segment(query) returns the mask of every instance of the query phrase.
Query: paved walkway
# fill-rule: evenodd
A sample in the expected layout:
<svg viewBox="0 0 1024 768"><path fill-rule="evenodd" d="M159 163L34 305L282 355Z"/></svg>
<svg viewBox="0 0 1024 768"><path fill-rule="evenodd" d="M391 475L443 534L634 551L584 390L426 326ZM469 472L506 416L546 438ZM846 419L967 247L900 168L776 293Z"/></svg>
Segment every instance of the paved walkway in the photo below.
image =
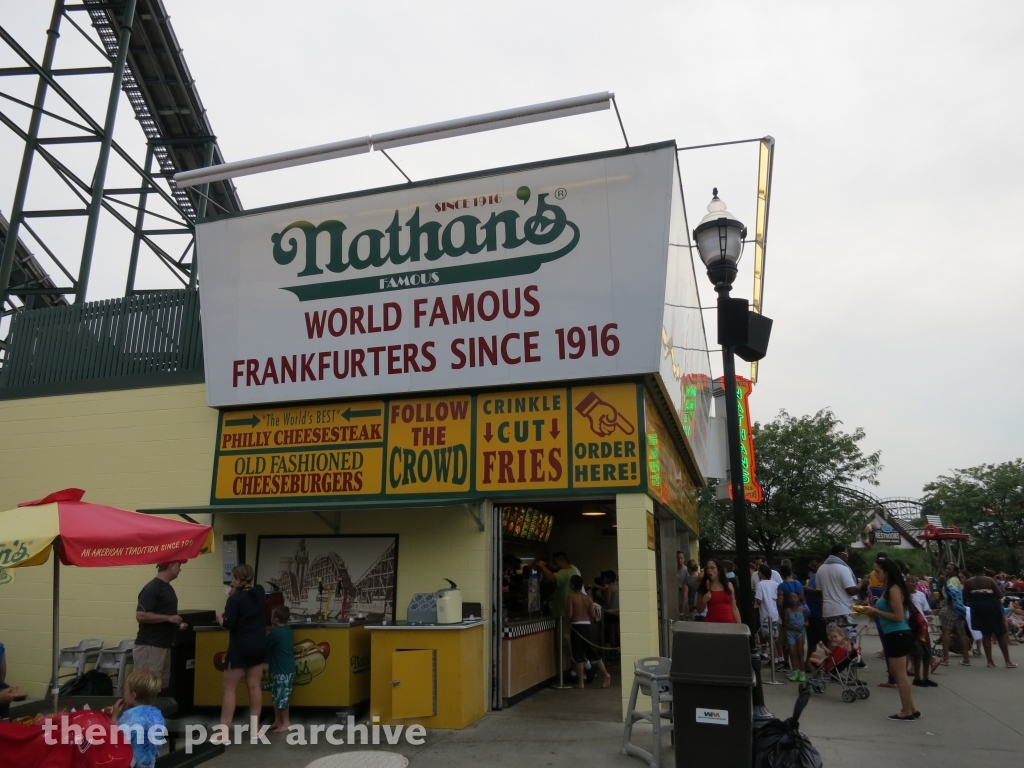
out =
<svg viewBox="0 0 1024 768"><path fill-rule="evenodd" d="M884 677L883 662L873 656L879 645L875 636L863 639L868 668L862 675L872 688L869 700L844 703L835 687L812 697L800 725L822 755L827 768L880 765L944 767L1015 765L1024 753L1024 647L1012 646L1010 651L1020 670L986 669L984 659L972 659L972 668L941 667L935 678L940 688L914 688L915 702L923 717L914 723L895 723L884 718L899 709L897 692L876 687ZM609 690L543 691L511 708L492 713L463 731L430 731L423 746L400 745L382 747L408 756L412 768L458 768L462 766L601 768L608 766L643 768L641 761L618 754L623 729L619 718L620 692L615 686ZM316 758L344 750L367 749L372 747L288 746L276 735L272 746L230 747L225 755L207 763L210 768L251 768L255 765L273 765L277 768L303 768ZM791 715L797 685L766 687L767 706L781 719ZM664 768L675 766L673 747L666 747ZM640 743L651 738L636 728Z"/></svg>
<svg viewBox="0 0 1024 768"><path fill-rule="evenodd" d="M915 703L923 717L912 723L889 722L885 717L900 710L897 691L876 687L885 677L884 662L873 655L880 646L877 637L866 637L863 643L868 668L862 677L871 687L870 699L845 704L834 687L822 695L813 695L801 721L801 730L810 736L828 768L881 765L944 767L1017 765L1024 750L1024 647L1010 646L1011 658L1021 667L1010 671L1004 667L998 649L993 649L998 667L988 669L984 658L971 658L971 668L960 667L953 656L949 667L939 667L934 676L939 688L913 688ZM767 688L766 700L776 717L788 716L796 685Z"/></svg>

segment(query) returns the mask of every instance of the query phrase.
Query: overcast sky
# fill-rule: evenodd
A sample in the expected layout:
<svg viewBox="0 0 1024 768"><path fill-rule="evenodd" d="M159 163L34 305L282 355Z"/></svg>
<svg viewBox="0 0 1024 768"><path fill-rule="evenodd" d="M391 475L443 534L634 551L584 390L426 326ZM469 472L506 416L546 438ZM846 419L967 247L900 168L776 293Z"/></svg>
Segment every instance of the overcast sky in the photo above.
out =
<svg viewBox="0 0 1024 768"><path fill-rule="evenodd" d="M1024 372L1024 251L1018 231L1022 211L1024 4L943 2L685 2L347 3L163 0L227 161L510 107L605 90L614 90L631 145L674 139L682 146L773 135L777 144L767 256L764 312L775 320L772 341L751 406L755 419L767 420L784 408L796 416L831 407L847 428L865 428L864 450L882 450L881 496L919 496L923 484L950 469L1018 458L1024 424L1018 391ZM415 179L619 147L623 142L613 113L602 113L394 150L393 158ZM373 154L237 180L240 197L247 208L403 181L382 154ZM681 153L690 224L700 220L715 185L735 215L754 228L757 144ZM102 227L89 299L122 295L128 239L109 218ZM0 22L37 58L41 57L50 3L0 0ZM19 143L0 126L0 211L9 212L21 152ZM56 66L94 65L86 45L66 24ZM117 138L142 156L141 131L123 99ZM75 92L99 117L107 94L78 77ZM171 286L157 264L142 263L139 287ZM68 266L75 267L81 241L55 231L48 239L67 244ZM749 251L733 295L750 297L752 280ZM42 177L30 194L56 208L59 195ZM34 83L5 78L7 91L30 99ZM700 273L703 304L713 303L713 291ZM115 166L108 184L131 181ZM704 313L714 348L714 312ZM20 65L5 49L0 66Z"/></svg>

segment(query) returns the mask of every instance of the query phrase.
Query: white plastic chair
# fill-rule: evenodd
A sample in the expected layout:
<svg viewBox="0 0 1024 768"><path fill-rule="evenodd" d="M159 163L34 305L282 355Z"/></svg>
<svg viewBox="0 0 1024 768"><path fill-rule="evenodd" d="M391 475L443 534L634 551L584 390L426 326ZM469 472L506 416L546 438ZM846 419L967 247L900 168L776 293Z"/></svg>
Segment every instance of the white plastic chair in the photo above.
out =
<svg viewBox="0 0 1024 768"><path fill-rule="evenodd" d="M673 712L672 706L673 700L669 675L671 667L671 659L662 657L647 657L636 661L634 669L634 679L626 715L621 753L641 758L653 768L659 768L663 735L666 730L672 734ZM640 720L651 722L653 729L653 754L630 743L634 724ZM639 692L649 696L652 703L652 709L648 711L636 711L636 703ZM668 710L662 709L667 704Z"/></svg>
<svg viewBox="0 0 1024 768"><path fill-rule="evenodd" d="M95 669L108 673L116 670L116 677L114 687L114 695L119 697L123 695L123 688L127 665L133 662L133 655L134 639L121 640L118 646L101 650L95 664Z"/></svg>
<svg viewBox="0 0 1024 768"><path fill-rule="evenodd" d="M86 665L96 662L103 647L102 639L93 638L81 640L76 647L61 648L58 664L58 676L61 669L68 668L75 670L74 676L80 676L84 673Z"/></svg>

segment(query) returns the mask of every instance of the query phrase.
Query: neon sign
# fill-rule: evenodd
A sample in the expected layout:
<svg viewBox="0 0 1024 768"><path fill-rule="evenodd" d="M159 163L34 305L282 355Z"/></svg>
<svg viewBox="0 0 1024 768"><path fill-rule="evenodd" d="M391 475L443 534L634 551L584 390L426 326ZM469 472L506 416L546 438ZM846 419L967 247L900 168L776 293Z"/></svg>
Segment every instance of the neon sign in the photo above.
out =
<svg viewBox="0 0 1024 768"><path fill-rule="evenodd" d="M739 421L741 459L745 499L751 503L760 503L763 499L763 491L756 477L756 462L748 399L753 386L751 381L741 376L737 376L736 396ZM724 386L724 378L719 378L720 383ZM732 497L732 486L730 486L730 500Z"/></svg>
<svg viewBox="0 0 1024 768"><path fill-rule="evenodd" d="M687 438L690 438L695 419L694 418L697 407L697 402L702 392L706 388L708 377L702 374L689 374L684 377L682 386L683 404L681 419L683 431Z"/></svg>

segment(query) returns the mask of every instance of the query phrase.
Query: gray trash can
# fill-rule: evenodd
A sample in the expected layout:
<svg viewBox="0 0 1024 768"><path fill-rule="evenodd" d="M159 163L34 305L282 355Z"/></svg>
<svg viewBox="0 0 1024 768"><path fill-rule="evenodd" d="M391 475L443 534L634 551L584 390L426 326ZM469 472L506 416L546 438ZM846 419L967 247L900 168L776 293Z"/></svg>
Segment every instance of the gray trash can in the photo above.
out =
<svg viewBox="0 0 1024 768"><path fill-rule="evenodd" d="M749 628L745 625L691 622L678 622L674 625L672 662L670 674L673 696L675 745L685 745L687 764L702 765L747 766L751 764L752 742L752 693L755 681L751 664Z"/></svg>

